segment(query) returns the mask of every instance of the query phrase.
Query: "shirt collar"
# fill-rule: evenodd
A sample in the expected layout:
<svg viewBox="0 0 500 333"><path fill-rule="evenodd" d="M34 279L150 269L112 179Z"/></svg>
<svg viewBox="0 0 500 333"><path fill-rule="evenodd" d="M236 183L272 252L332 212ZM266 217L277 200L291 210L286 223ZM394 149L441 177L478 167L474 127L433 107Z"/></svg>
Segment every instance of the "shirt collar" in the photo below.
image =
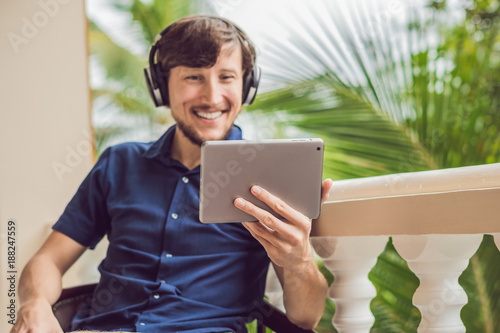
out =
<svg viewBox="0 0 500 333"><path fill-rule="evenodd" d="M172 125L156 142L153 142L149 149L143 155L148 158L157 159L167 165L171 165L175 162L170 156L172 140L173 140L176 129L176 125ZM240 127L236 125L233 125L227 140L242 140L242 132Z"/></svg>

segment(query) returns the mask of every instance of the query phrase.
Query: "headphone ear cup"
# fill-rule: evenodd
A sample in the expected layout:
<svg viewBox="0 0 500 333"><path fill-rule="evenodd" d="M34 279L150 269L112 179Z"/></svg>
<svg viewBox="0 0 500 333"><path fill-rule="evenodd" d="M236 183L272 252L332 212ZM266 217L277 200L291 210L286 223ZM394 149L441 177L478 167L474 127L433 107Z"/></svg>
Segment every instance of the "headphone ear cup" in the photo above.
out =
<svg viewBox="0 0 500 333"><path fill-rule="evenodd" d="M151 74L151 70L149 66L144 69L145 80L148 91L156 107L160 106L161 100L161 95L159 91L155 86L156 86L155 82Z"/></svg>
<svg viewBox="0 0 500 333"><path fill-rule="evenodd" d="M158 102L158 106L169 106L169 99L168 86L165 73L162 71L161 66L160 64L154 64L153 66L155 82L156 83L155 90Z"/></svg>
<svg viewBox="0 0 500 333"><path fill-rule="evenodd" d="M256 96L260 80L261 73L260 68L255 64L252 72L248 75L243 84L243 92L242 94L243 98L242 105L250 105L254 100Z"/></svg>

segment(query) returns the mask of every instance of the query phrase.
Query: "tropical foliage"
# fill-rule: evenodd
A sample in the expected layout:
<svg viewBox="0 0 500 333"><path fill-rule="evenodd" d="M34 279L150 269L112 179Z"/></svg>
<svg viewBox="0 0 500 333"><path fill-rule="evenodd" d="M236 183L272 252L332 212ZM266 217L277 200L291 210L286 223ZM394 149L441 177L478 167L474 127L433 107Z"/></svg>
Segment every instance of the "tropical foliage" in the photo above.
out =
<svg viewBox="0 0 500 333"><path fill-rule="evenodd" d="M265 114L284 112L290 116L280 123L282 128L293 127L308 135L322 137L325 141L325 176L338 179L498 162L500 137L499 80L500 70L499 1L423 1L410 3L365 1L335 3L324 1L308 6L309 11L290 11L280 23L294 32L288 40L268 34L262 47L263 71L284 88L262 94L252 108ZM420 321L420 313L411 305L411 298L419 282L389 243L369 276L379 292L371 304L376 320L372 332L414 332ZM461 314L468 330L474 332L497 332L500 328L500 308L498 302L500 287L497 282L500 256L489 235L459 280L470 297ZM329 313L321 323L321 332L331 330Z"/></svg>
<svg viewBox="0 0 500 333"><path fill-rule="evenodd" d="M251 115L271 121L277 126L276 136L301 135L322 137L325 142L325 177L341 179L497 162L500 158L500 90L500 46L499 27L500 2L496 0L386 2L382 1L325 1L308 2L298 10L285 8L272 19L289 33L284 37L272 31L259 37L259 63L263 70L263 86L265 91L247 111ZM94 90L96 114L125 113L132 125L101 122L97 129L98 143L103 146L109 143L110 134L124 133L142 123L149 133L161 132L171 120L168 113L153 109L143 83L142 70L146 65L147 47L152 43L156 33L174 19L190 12L203 10L200 3L189 1L132 0L126 5L117 1L116 9L128 14L130 30L127 36L140 51L135 51L126 43L117 43L95 24L91 24L91 43L92 59L105 71L104 80ZM372 332L415 332L420 320L419 311L412 305L411 298L419 282L389 243L369 276L379 292L371 304L376 320ZM496 281L500 275L499 254L489 235L483 243L460 280L469 297L469 302L461 313L469 332L500 332L500 286ZM335 308L329 301L318 330L322 332L335 331L330 322Z"/></svg>

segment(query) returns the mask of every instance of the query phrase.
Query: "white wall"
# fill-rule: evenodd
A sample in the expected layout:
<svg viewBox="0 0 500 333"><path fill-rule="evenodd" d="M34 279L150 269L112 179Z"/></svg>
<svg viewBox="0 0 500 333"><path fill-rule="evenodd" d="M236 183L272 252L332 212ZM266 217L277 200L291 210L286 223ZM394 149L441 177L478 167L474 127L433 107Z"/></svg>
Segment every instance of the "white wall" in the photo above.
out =
<svg viewBox="0 0 500 333"><path fill-rule="evenodd" d="M47 236L51 225L55 222L91 167L93 160L92 135L90 125L90 94L88 85L87 42L87 27L83 0L32 0L14 1L0 0L0 236L0 332L9 332L7 305L10 305L8 271L15 270L16 285L22 268ZM14 269L7 268L7 226L9 219L16 222L16 260ZM96 278L95 268L86 271L80 263L65 279L65 285L77 284ZM96 261L94 253L88 253L91 260Z"/></svg>

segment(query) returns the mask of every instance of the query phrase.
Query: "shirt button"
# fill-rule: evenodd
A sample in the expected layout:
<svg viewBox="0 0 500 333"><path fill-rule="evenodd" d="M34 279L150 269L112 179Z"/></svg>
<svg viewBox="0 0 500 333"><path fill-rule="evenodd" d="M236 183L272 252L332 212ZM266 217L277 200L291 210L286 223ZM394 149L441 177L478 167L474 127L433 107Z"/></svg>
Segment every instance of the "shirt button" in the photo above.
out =
<svg viewBox="0 0 500 333"><path fill-rule="evenodd" d="M164 280L159 281L164 284L167 282Z"/></svg>
<svg viewBox="0 0 500 333"><path fill-rule="evenodd" d="M182 179L182 180L184 183L188 183L189 181L189 179L188 178L184 176Z"/></svg>
<svg viewBox="0 0 500 333"><path fill-rule="evenodd" d="M145 326L145 323L142 323L141 321L140 326Z"/></svg>
<svg viewBox="0 0 500 333"><path fill-rule="evenodd" d="M160 297L161 296L157 293L156 293L152 296L156 299L159 299Z"/></svg>
<svg viewBox="0 0 500 333"><path fill-rule="evenodd" d="M172 256L172 254L168 253L166 255L167 258L171 258Z"/></svg>
<svg viewBox="0 0 500 333"><path fill-rule="evenodd" d="M171 216L173 219L177 219L178 218L178 214L174 213L172 213Z"/></svg>

